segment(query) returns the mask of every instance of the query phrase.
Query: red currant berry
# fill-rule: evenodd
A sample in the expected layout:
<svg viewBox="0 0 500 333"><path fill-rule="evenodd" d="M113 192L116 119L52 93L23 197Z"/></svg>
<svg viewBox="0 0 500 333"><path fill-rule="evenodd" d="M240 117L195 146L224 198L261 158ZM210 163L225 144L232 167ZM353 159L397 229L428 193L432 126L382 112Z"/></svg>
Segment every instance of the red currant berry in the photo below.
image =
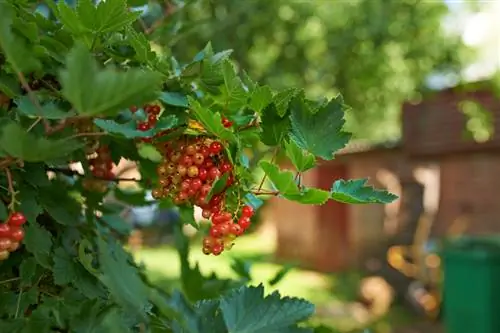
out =
<svg viewBox="0 0 500 333"><path fill-rule="evenodd" d="M191 187L191 183L190 183L189 179L184 180L181 184L180 189L183 192L187 192Z"/></svg>
<svg viewBox="0 0 500 333"><path fill-rule="evenodd" d="M230 229L230 233L236 236L238 236L242 235L244 231L241 225L232 223Z"/></svg>
<svg viewBox="0 0 500 333"><path fill-rule="evenodd" d="M2 251L9 250L9 249L12 245L12 241L10 239L6 238L0 238L0 251Z"/></svg>
<svg viewBox="0 0 500 333"><path fill-rule="evenodd" d="M223 231L220 226L221 225L213 225L210 229L210 236L214 238L221 238L224 234L223 235Z"/></svg>
<svg viewBox="0 0 500 333"><path fill-rule="evenodd" d="M161 111L161 107L158 105L152 105L150 108L150 112L155 115L158 115Z"/></svg>
<svg viewBox="0 0 500 333"><path fill-rule="evenodd" d="M208 175L208 171L204 168L198 168L198 177L201 181L205 181L207 179Z"/></svg>
<svg viewBox="0 0 500 333"><path fill-rule="evenodd" d="M211 189L211 185L205 184L201 187L200 192L200 194L203 195L207 195L209 193Z"/></svg>
<svg viewBox="0 0 500 333"><path fill-rule="evenodd" d="M134 113L138 111L138 107L136 106L132 106L128 109L133 113Z"/></svg>
<svg viewBox="0 0 500 333"><path fill-rule="evenodd" d="M219 177L220 177L221 173L218 167L212 167L208 172L208 177L211 179L215 179Z"/></svg>
<svg viewBox="0 0 500 333"><path fill-rule="evenodd" d="M157 120L157 116L153 114L149 114L148 117L148 122L151 126L152 125L156 124L158 119Z"/></svg>
<svg viewBox="0 0 500 333"><path fill-rule="evenodd" d="M198 191L201 189L202 185L202 181L198 178L193 178L195 179L192 179L190 186L191 189L197 192Z"/></svg>
<svg viewBox="0 0 500 333"><path fill-rule="evenodd" d="M211 218L213 224L222 224L231 221L232 217L230 213L226 212L218 212L220 213L216 213L212 216L212 220Z"/></svg>
<svg viewBox="0 0 500 333"><path fill-rule="evenodd" d="M245 230L251 225L251 223L250 218L246 217L241 217L238 221L238 223L244 231Z"/></svg>
<svg viewBox="0 0 500 333"><path fill-rule="evenodd" d="M228 172L232 170L232 165L229 163L226 162L224 163L220 166L220 170L223 174L224 173Z"/></svg>
<svg viewBox="0 0 500 333"><path fill-rule="evenodd" d="M195 155L197 151L195 146L194 145L190 145L186 147L186 154L189 155Z"/></svg>
<svg viewBox="0 0 500 333"><path fill-rule="evenodd" d="M205 159L203 165L206 169L209 169L213 167L214 165L213 161L210 159Z"/></svg>
<svg viewBox="0 0 500 333"><path fill-rule="evenodd" d="M9 252L13 252L17 250L20 246L20 243L18 242L12 242L10 247L8 249Z"/></svg>
<svg viewBox="0 0 500 333"><path fill-rule="evenodd" d="M202 212L202 217L206 219L209 219L211 217L212 213L210 210L208 210L204 209Z"/></svg>
<svg viewBox="0 0 500 333"><path fill-rule="evenodd" d="M210 153L215 154L213 155L220 153L222 151L222 147L223 148L221 143L217 141L215 141L211 143L209 149Z"/></svg>
<svg viewBox="0 0 500 333"><path fill-rule="evenodd" d="M224 236L229 234L231 229L231 223L225 222L219 225L220 229L221 232Z"/></svg>
<svg viewBox="0 0 500 333"><path fill-rule="evenodd" d="M199 153L205 158L209 156L210 154L210 150L206 147L204 146L199 149Z"/></svg>
<svg viewBox="0 0 500 333"><path fill-rule="evenodd" d="M17 212L11 214L7 220L7 223L13 226L17 226L15 227L22 225L26 223L26 218L23 213Z"/></svg>
<svg viewBox="0 0 500 333"><path fill-rule="evenodd" d="M0 224L0 237L2 238L6 238L10 237L11 229L11 228L8 224L4 223Z"/></svg>
<svg viewBox="0 0 500 333"><path fill-rule="evenodd" d="M202 254L209 255L212 253L212 249L208 247L203 247L202 252L204 253Z"/></svg>
<svg viewBox="0 0 500 333"><path fill-rule="evenodd" d="M230 186L234 183L234 176L232 175L230 175L227 180L226 185L227 186L229 187Z"/></svg>
<svg viewBox="0 0 500 333"><path fill-rule="evenodd" d="M137 125L137 129L140 131L148 131L150 129L150 125L148 123L142 122Z"/></svg>
<svg viewBox="0 0 500 333"><path fill-rule="evenodd" d="M195 164L198 165L202 165L204 161L205 158L204 157L201 153L195 153L193 159Z"/></svg>
<svg viewBox="0 0 500 333"><path fill-rule="evenodd" d="M183 155L180 160L179 162L180 164L185 166L188 167L192 165L193 165L193 160L191 156L187 155Z"/></svg>
<svg viewBox="0 0 500 333"><path fill-rule="evenodd" d="M19 242L23 240L24 236L24 232L23 229L19 228L13 228L10 233L10 238L11 240Z"/></svg>
<svg viewBox="0 0 500 333"><path fill-rule="evenodd" d="M244 205L246 206L243 206L241 212L241 216L250 218L251 217L254 215L254 209L250 206L248 205Z"/></svg>
<svg viewBox="0 0 500 333"><path fill-rule="evenodd" d="M220 255L223 251L224 249L223 244L216 244L212 249L212 254L216 256Z"/></svg>
<svg viewBox="0 0 500 333"><path fill-rule="evenodd" d="M177 174L181 177L185 176L187 172L187 170L186 166L182 165L178 165L177 168Z"/></svg>

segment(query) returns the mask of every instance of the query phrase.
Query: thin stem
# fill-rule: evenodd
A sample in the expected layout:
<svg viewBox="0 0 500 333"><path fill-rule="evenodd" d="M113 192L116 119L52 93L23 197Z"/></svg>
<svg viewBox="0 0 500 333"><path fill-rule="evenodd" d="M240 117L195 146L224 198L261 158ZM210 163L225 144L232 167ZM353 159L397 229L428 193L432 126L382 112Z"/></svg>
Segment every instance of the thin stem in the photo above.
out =
<svg viewBox="0 0 500 333"><path fill-rule="evenodd" d="M267 176L265 173L259 185L258 190L259 191L261 190L263 186ZM277 148L275 148L272 158L271 157L270 163L273 163L277 155L279 149Z"/></svg>
<svg viewBox="0 0 500 333"><path fill-rule="evenodd" d="M10 211L14 211L15 210L16 198L16 194L17 194L14 189L12 174L9 168L6 168L5 170L7 178L8 186L9 194L10 192L11 201L8 206L8 207Z"/></svg>
<svg viewBox="0 0 500 333"><path fill-rule="evenodd" d="M43 121L44 127L46 131L48 131L50 127L50 125L47 120L46 120L42 118L43 114L42 108L36 96L33 92L28 83L22 72L18 71L17 74L20 82L24 89L27 91L28 97L39 113L39 117L35 123L31 125L28 131L30 131L39 121Z"/></svg>
<svg viewBox="0 0 500 333"><path fill-rule="evenodd" d="M87 133L78 133L68 137L64 140L69 140L74 139L80 137L97 136L104 136L108 134L105 132L89 132Z"/></svg>
<svg viewBox="0 0 500 333"><path fill-rule="evenodd" d="M23 291L21 288L20 290L17 301L15 316L15 320L18 317L20 308L20 304Z"/></svg>
<svg viewBox="0 0 500 333"><path fill-rule="evenodd" d="M6 280L0 281L0 285L3 284L4 284L17 281L21 279L18 277L16 278L11 278Z"/></svg>

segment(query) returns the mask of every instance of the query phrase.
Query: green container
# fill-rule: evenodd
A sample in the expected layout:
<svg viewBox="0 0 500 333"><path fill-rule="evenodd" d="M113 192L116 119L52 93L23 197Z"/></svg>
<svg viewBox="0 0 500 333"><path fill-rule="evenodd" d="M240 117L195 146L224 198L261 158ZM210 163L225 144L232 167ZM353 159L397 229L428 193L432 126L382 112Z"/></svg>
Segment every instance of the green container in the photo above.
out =
<svg viewBox="0 0 500 333"><path fill-rule="evenodd" d="M443 291L444 301L444 317L446 333L500 333L500 238L487 237L463 238L448 243L444 249L444 287Z"/></svg>

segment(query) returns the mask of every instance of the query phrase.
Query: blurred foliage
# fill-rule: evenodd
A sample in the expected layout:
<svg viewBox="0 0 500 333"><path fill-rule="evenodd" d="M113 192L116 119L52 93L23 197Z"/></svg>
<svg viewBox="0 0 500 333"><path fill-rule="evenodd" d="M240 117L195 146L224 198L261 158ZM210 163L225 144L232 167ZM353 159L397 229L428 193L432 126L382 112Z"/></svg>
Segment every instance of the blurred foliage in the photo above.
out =
<svg viewBox="0 0 500 333"><path fill-rule="evenodd" d="M346 114L349 129L358 138L376 140L392 138L399 134L399 112L402 102L423 87L426 77L432 72L457 73L468 53L457 36L446 35L442 28L443 19L448 12L448 7L442 1L390 0L315 1L265 0L240 1L228 0L195 0L191 1L170 1L160 4L150 5L144 16L144 21L155 28L152 37L158 44L170 46L173 53L185 56L186 61L210 39L215 49L232 49L234 58L241 67L246 69L250 76L279 88L298 86L304 86L311 97L332 96L341 91L346 101L353 109ZM170 15L160 26L157 21L164 13Z"/></svg>

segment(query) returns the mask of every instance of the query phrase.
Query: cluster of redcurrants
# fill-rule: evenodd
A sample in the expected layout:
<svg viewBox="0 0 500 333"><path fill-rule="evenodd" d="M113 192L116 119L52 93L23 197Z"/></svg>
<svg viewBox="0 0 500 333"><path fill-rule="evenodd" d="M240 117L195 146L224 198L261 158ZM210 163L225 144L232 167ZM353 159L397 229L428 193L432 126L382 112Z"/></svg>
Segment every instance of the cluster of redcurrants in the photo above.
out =
<svg viewBox="0 0 500 333"><path fill-rule="evenodd" d="M12 252L16 251L19 248L20 244L24 238L24 231L22 226L26 223L26 218L22 213L18 212L13 212L4 223L0 223L0 261L6 260Z"/></svg>
<svg viewBox="0 0 500 333"><path fill-rule="evenodd" d="M163 152L164 159L157 169L159 178L158 187L153 190L152 194L155 199L168 197L177 205L188 203L196 205L203 209L202 216L213 221L210 231L210 236L205 239L203 253L219 255L225 248L229 249L232 241L250 226L250 218L253 213L251 207L245 206L242 211L242 215L237 224L233 222L233 216L224 210L225 206L225 192L234 182L233 166L228 160L221 142L202 136L192 136L184 135L173 141L162 143L157 147ZM214 195L207 201L207 197L211 191L215 181L222 178L227 173L227 178L225 186L220 192Z"/></svg>
<svg viewBox="0 0 500 333"><path fill-rule="evenodd" d="M211 254L215 255L219 255L225 250L229 250L232 248L234 239L244 233L251 225L251 218L254 213L252 206L244 205L241 210L240 215L235 224L232 214L226 211L222 211L217 205L215 209L209 206L205 206L202 215L206 218L210 218L211 222L211 225L209 233L203 240L203 253L207 255Z"/></svg>
<svg viewBox="0 0 500 333"><path fill-rule="evenodd" d="M112 170L113 168L113 163L108 146L104 145L100 145L96 150L95 154L89 158L88 163L89 161L90 170L93 176L96 178L104 180L112 180L115 176Z"/></svg>
<svg viewBox="0 0 500 333"><path fill-rule="evenodd" d="M137 123L137 130L145 132L153 128L156 124L158 120L158 117L161 111L161 107L159 105L151 104L146 104L142 107L147 116L146 120ZM152 140L152 137L145 137L140 140L149 144ZM133 106L129 108L132 113L136 113L138 110L138 106Z"/></svg>

